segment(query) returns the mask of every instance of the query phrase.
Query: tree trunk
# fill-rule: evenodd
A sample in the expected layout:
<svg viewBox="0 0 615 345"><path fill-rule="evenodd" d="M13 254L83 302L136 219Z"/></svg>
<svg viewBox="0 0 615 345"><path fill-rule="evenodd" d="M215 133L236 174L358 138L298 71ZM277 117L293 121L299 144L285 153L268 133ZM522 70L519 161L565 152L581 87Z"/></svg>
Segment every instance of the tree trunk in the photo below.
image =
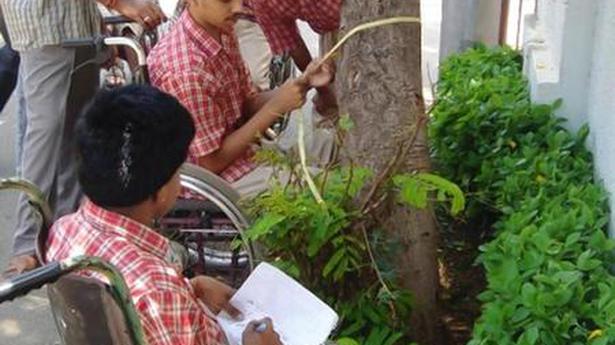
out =
<svg viewBox="0 0 615 345"><path fill-rule="evenodd" d="M353 129L348 133L344 146L346 154L356 165L372 168L377 175L385 169L403 146L411 140L417 124L421 124L415 145L402 160L398 172L426 171L430 168L426 134L425 116L421 88L421 30L419 24L401 24L369 30L352 38L344 47L340 61L336 84L342 114L349 114L354 123ZM430 210L409 210L393 200L386 205L383 227L402 244L403 250L397 263L401 286L411 289L415 298L413 316L409 321L414 331L413 338L421 344L440 344L440 322L437 310L437 293L438 283L437 258L438 232ZM342 33L357 25L380 18L403 15L420 16L420 0L345 0L342 11Z"/></svg>

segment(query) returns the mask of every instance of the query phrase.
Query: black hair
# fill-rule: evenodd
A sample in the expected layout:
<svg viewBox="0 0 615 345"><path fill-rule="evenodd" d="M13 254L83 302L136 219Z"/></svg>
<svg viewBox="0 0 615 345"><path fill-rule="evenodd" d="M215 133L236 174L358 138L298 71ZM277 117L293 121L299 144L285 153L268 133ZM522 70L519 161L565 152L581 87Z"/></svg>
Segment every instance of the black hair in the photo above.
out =
<svg viewBox="0 0 615 345"><path fill-rule="evenodd" d="M104 207L123 207L134 206L150 197L170 180L179 167L186 159L189 147L195 132L193 121L189 113L175 98L153 87L145 85L131 85L107 91L100 91L82 113L76 126L76 136L79 159L78 175L79 181L86 196L97 205Z"/></svg>

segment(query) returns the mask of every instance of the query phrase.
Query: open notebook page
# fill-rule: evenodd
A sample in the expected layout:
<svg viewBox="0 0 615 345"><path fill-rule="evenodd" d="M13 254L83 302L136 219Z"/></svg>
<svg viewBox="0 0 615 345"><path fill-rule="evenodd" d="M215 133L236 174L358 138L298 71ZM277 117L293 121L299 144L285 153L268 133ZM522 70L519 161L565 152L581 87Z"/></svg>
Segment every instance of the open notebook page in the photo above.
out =
<svg viewBox="0 0 615 345"><path fill-rule="evenodd" d="M268 263L260 263L232 298L231 303L242 312L243 316L241 321L232 320L224 311L218 315L218 321L225 332L229 341L230 345L241 345L241 335L250 321L270 317L273 322L274 328L285 345L320 345L324 343L338 322L338 314L312 293L281 271Z"/></svg>

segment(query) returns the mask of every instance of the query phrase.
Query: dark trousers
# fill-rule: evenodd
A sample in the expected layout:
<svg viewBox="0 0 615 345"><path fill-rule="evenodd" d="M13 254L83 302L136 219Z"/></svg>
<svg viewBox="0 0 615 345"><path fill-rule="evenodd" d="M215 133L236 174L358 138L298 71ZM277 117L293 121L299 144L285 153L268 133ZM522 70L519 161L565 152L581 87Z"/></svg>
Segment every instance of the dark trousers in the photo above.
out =
<svg viewBox="0 0 615 345"><path fill-rule="evenodd" d="M20 58L18 53L11 48L9 35L6 28L6 24L0 6L0 33L6 45L0 49L0 112L1 112L12 93L16 85Z"/></svg>

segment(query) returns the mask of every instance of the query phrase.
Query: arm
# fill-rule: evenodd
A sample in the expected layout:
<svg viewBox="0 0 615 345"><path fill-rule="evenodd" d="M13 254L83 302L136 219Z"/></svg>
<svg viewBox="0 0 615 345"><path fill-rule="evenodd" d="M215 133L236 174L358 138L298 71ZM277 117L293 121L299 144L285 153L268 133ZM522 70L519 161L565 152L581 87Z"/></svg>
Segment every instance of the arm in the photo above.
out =
<svg viewBox="0 0 615 345"><path fill-rule="evenodd" d="M147 0L95 0L108 8L117 11L123 15L150 29L154 28L162 22L166 20L166 17L157 3Z"/></svg>
<svg viewBox="0 0 615 345"><path fill-rule="evenodd" d="M294 48L290 51L290 55L297 66L303 73L307 67L312 60L312 57L303 39L299 38Z"/></svg>
<svg viewBox="0 0 615 345"><path fill-rule="evenodd" d="M206 314L202 305L186 291L170 291L153 291L140 298L135 304L141 320L147 343L151 345L203 344L212 345L224 345L224 336L214 320Z"/></svg>
<svg viewBox="0 0 615 345"><path fill-rule="evenodd" d="M136 304L148 345L169 345L188 344L221 345L227 344L223 332L215 321L206 314L203 307L196 300L186 293L178 291L154 291L140 299ZM256 322L250 322L242 336L242 345L282 345L270 319L266 319ZM265 323L265 331L256 330L256 324Z"/></svg>
<svg viewBox="0 0 615 345"><path fill-rule="evenodd" d="M219 149L207 155L199 157L197 164L215 173L220 173L224 170L245 153L248 149L275 121L279 117L284 113L270 106L265 106L252 117L241 127L223 139Z"/></svg>
<svg viewBox="0 0 615 345"><path fill-rule="evenodd" d="M327 95L331 95L335 97L328 87L334 75L334 67L329 63L325 63L321 66L317 68L315 66L321 61L315 60L308 65L305 70L303 75L296 79L295 82L302 84L306 91L310 88L315 87L319 92L320 99ZM268 102L276 96L280 89L280 88L273 90L259 93L247 100L245 104L246 114L248 117L255 113L260 109ZM335 99L333 99L333 103L335 103ZM324 115L324 111L320 113Z"/></svg>
<svg viewBox="0 0 615 345"><path fill-rule="evenodd" d="M277 89L274 90L262 91L247 99L245 105L245 115L249 118L260 110L268 101L272 99L275 94L277 93Z"/></svg>
<svg viewBox="0 0 615 345"><path fill-rule="evenodd" d="M279 88L263 106L243 125L224 139L219 149L210 154L199 158L198 165L219 174L243 154L276 120L284 114L294 109L298 108L304 103L305 99L306 88L303 84L293 81L289 81Z"/></svg>
<svg viewBox="0 0 615 345"><path fill-rule="evenodd" d="M304 100L305 89L301 83L288 82L251 117L247 122L230 134L226 135L226 127L222 113L216 103L212 91L208 89L208 82L196 76L177 76L162 88L174 95L192 114L197 132L190 148L192 156L198 157L197 164L215 173L221 172L243 155L246 151L279 116L302 105Z"/></svg>
<svg viewBox="0 0 615 345"><path fill-rule="evenodd" d="M329 85L318 87L316 89L318 93L314 99L314 102L317 112L324 116L328 116L338 112L337 102L335 94ZM307 68L312 61L312 57L303 39L299 39L294 49L290 50L290 54L297 67L303 72L305 72ZM333 75L335 72L331 65L330 65Z"/></svg>
<svg viewBox="0 0 615 345"><path fill-rule="evenodd" d="M232 288L224 283L214 278L208 276L200 275L190 279L190 283L197 297L204 303L205 303L214 314L218 314L223 310L227 312L231 317L236 318L240 317L241 313L234 306L230 304L230 300L236 291Z"/></svg>

